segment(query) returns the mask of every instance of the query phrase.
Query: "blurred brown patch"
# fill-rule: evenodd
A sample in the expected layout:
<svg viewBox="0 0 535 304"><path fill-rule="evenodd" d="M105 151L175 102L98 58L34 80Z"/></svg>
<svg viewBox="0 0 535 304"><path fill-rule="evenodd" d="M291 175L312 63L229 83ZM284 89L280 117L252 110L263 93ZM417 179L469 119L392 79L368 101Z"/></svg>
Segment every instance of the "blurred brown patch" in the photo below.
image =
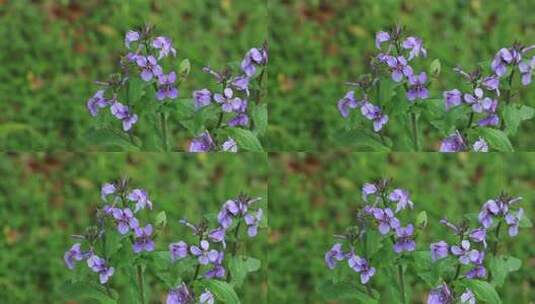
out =
<svg viewBox="0 0 535 304"><path fill-rule="evenodd" d="M316 7L312 7L301 5L298 9L299 14L303 20L310 20L322 24L326 23L332 20L336 15L336 10L332 7L330 3L325 2L320 4L320 5Z"/></svg>
<svg viewBox="0 0 535 304"><path fill-rule="evenodd" d="M67 5L63 5L58 3L48 2L43 5L44 11L47 12L50 19L55 20L59 19L61 20L65 20L71 23L76 21L80 19L84 14L84 10L79 3L75 3L74 1Z"/></svg>
<svg viewBox="0 0 535 304"><path fill-rule="evenodd" d="M280 89L282 93L286 93L294 89L295 85L295 84L294 80L288 77L287 75L283 74L278 74L277 77L277 81Z"/></svg>
<svg viewBox="0 0 535 304"><path fill-rule="evenodd" d="M18 230L12 228L8 226L5 226L3 230L3 233L6 240L6 242L8 245L12 245L17 242L20 238L21 235Z"/></svg>

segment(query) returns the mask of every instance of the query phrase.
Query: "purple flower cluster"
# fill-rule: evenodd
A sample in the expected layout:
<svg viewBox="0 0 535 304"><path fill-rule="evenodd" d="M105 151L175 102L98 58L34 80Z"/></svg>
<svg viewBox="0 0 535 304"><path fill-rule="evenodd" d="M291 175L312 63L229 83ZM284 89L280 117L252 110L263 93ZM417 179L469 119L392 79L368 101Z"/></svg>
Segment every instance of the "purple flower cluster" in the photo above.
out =
<svg viewBox="0 0 535 304"><path fill-rule="evenodd" d="M359 108L361 109L361 113L364 117L373 122L373 128L375 132L381 131L388 121L388 115L384 114L379 106L375 105L368 101L368 97L366 95L363 100L359 101L356 100L354 91L349 91L342 99L338 101L338 109L341 115L345 118L349 116L349 111L352 109Z"/></svg>
<svg viewBox="0 0 535 304"><path fill-rule="evenodd" d="M356 272L360 274L361 284L367 284L370 279L375 275L376 269L370 265L366 259L359 256L354 253L354 249L346 253L343 252L341 243L336 243L330 250L325 253L325 261L329 269L335 269L337 262L347 260L349 267Z"/></svg>
<svg viewBox="0 0 535 304"><path fill-rule="evenodd" d="M100 110L106 107L110 106L110 111L113 116L122 122L123 129L125 132L129 131L132 127L138 120L138 116L132 112L129 107L117 101L117 97L115 94L111 99L107 99L104 95L106 90L98 90L96 94L87 101L87 108L91 115L95 117L99 114Z"/></svg>
<svg viewBox="0 0 535 304"><path fill-rule="evenodd" d="M185 283L181 283L180 285L175 288L170 290L166 300L166 304L191 304L195 303L206 304L211 304L215 303L214 296L209 290L205 289L203 293L200 295L198 303L196 302L194 297L193 292Z"/></svg>
<svg viewBox="0 0 535 304"><path fill-rule="evenodd" d="M192 140L189 147L189 152L198 152L196 153L216 151L217 147L212 137L208 131L204 131L197 137ZM238 146L236 142L232 137L228 137L226 141L221 145L221 151L226 152L238 152Z"/></svg>
<svg viewBox="0 0 535 304"><path fill-rule="evenodd" d="M492 225L494 219L498 221L504 220L508 227L508 232L511 237L517 236L518 232L519 223L523 215L523 208L513 209L515 203L516 203L522 199L521 197L514 198L510 198L503 196L494 199L488 200L482 207L478 217L480 223L485 229L489 229Z"/></svg>
<svg viewBox="0 0 535 304"><path fill-rule="evenodd" d="M469 147L466 140L458 130L451 134L442 141L440 147L440 152L459 152L468 151ZM472 144L471 150L475 152L488 152L489 150L488 143L480 136L477 141Z"/></svg>

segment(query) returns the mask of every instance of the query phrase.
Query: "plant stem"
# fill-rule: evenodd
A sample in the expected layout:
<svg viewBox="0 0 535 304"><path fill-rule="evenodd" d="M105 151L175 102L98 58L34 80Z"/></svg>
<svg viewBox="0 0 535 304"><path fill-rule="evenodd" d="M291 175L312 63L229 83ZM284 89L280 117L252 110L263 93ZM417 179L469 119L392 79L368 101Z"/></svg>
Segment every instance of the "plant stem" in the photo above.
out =
<svg viewBox="0 0 535 304"><path fill-rule="evenodd" d="M461 268L461 264L458 264L457 266L455 275L453 280L451 281L455 281L458 277L460 273Z"/></svg>
<svg viewBox="0 0 535 304"><path fill-rule="evenodd" d="M145 303L144 296L144 282L142 266L138 264L137 269L137 277L139 288L139 293L141 304L143 304Z"/></svg>
<svg viewBox="0 0 535 304"><path fill-rule="evenodd" d="M197 264L196 269L195 267L195 271L192 282L196 280L198 276L200 269L200 264Z"/></svg>
<svg viewBox="0 0 535 304"><path fill-rule="evenodd" d="M411 112L411 119L412 135L414 147L414 149L416 152L420 150L420 147L418 135L418 130L416 114L413 112Z"/></svg>
<svg viewBox="0 0 535 304"><path fill-rule="evenodd" d="M166 113L161 112L160 115L160 122L162 133L162 140L164 151L167 152L169 151L168 146L167 124L167 118L165 114Z"/></svg>
<svg viewBox="0 0 535 304"><path fill-rule="evenodd" d="M241 224L241 220L239 220L237 225L235 229L234 236L234 241L232 251L231 250L232 256L235 256L237 252L238 247L238 243L239 231Z"/></svg>
<svg viewBox="0 0 535 304"><path fill-rule="evenodd" d="M507 100L506 101L507 106L510 102L511 97L512 93L512 84L514 77L515 73L515 69L513 69L510 74L509 79L508 77L508 82L509 86L505 100Z"/></svg>
<svg viewBox="0 0 535 304"><path fill-rule="evenodd" d="M500 221L497 226L495 234L496 238L493 248L492 252L494 257L495 255L496 257L498 245L499 241L500 233L502 222L503 221Z"/></svg>
<svg viewBox="0 0 535 304"><path fill-rule="evenodd" d="M400 290L402 299L402 303L405 304L406 302L405 290L404 277L403 268L401 264L399 264L398 267L398 273L400 284Z"/></svg>
<svg viewBox="0 0 535 304"><path fill-rule="evenodd" d="M473 120L474 116L474 112L471 112L469 117L469 121L468 124L466 128L469 129L471 127Z"/></svg>

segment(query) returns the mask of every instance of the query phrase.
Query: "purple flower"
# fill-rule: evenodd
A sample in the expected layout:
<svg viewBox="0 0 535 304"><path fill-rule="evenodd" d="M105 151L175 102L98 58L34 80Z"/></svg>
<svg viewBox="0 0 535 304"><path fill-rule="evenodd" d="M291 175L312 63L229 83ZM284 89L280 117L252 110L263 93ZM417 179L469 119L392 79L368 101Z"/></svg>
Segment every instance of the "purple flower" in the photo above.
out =
<svg viewBox="0 0 535 304"><path fill-rule="evenodd" d="M222 145L222 150L226 152L236 152L238 151L238 147L237 144L233 138L228 137L227 141L225 141Z"/></svg>
<svg viewBox="0 0 535 304"><path fill-rule="evenodd" d="M93 272L99 273L99 277L100 281L101 284L105 284L113 274L114 272L114 267L110 267L107 265L105 260L101 258L96 255L92 255L92 256L88 258L87 263L90 268L91 268Z"/></svg>
<svg viewBox="0 0 535 304"><path fill-rule="evenodd" d="M118 119L122 121L123 130L126 132L130 130L135 123L137 122L138 118L138 116L130 111L129 107L122 104L118 102L114 102L112 106L110 108L112 115L113 115Z"/></svg>
<svg viewBox="0 0 535 304"><path fill-rule="evenodd" d="M408 207L412 209L413 207L413 203L410 199L408 191L401 189L396 189L389 195L388 199L393 202L397 202L396 213Z"/></svg>
<svg viewBox="0 0 535 304"><path fill-rule="evenodd" d="M209 242L203 239L200 243L200 247L194 245L190 247L190 251L193 255L198 257L198 262L203 265L206 265L210 263L214 263L217 261L219 254L215 249L209 249Z"/></svg>
<svg viewBox="0 0 535 304"><path fill-rule="evenodd" d="M131 30L127 32L125 36L125 40L124 40L126 48L130 49L130 45L131 43L139 40L140 38L140 33L135 31L131 31Z"/></svg>
<svg viewBox="0 0 535 304"><path fill-rule="evenodd" d="M349 116L349 110L358 107L359 103L355 100L354 93L354 91L350 91L340 100L339 100L337 105L339 111L341 115L345 118Z"/></svg>
<svg viewBox="0 0 535 304"><path fill-rule="evenodd" d="M406 49L410 50L410 52L408 60L412 60L415 57L419 57L421 53L423 57L427 57L427 52L425 48L423 48L423 43L421 39L416 37L408 37L403 41L402 46L405 50Z"/></svg>
<svg viewBox="0 0 535 304"><path fill-rule="evenodd" d="M188 254L189 248L187 244L183 241L180 241L176 243L170 243L169 248L171 259L174 262L181 259L186 257Z"/></svg>
<svg viewBox="0 0 535 304"><path fill-rule="evenodd" d="M129 208L122 209L118 208L114 208L112 212L112 214L117 224L117 226L119 233L123 235L129 232L130 229L135 229L139 227L139 225L138 221L134 216L132 212Z"/></svg>
<svg viewBox="0 0 535 304"><path fill-rule="evenodd" d="M492 200L488 200L482 207L482 208L478 216L479 221L483 227L488 229L491 226L493 217L494 216L498 215L500 211L500 208L496 202L496 201Z"/></svg>
<svg viewBox="0 0 535 304"><path fill-rule="evenodd" d="M128 200L136 202L136 204L134 212L138 212L141 209L145 209L143 208L147 207L152 210L152 203L149 198L148 193L142 189L133 189L128 196Z"/></svg>
<svg viewBox="0 0 535 304"><path fill-rule="evenodd" d="M496 126L498 125L500 120L497 114L489 114L487 117L482 119L478 121L478 125L482 127L487 126Z"/></svg>
<svg viewBox="0 0 535 304"><path fill-rule="evenodd" d="M355 271L360 273L361 283L365 284L374 276L375 272L375 268L370 266L366 259L360 257L352 253L348 261L349 266Z"/></svg>
<svg viewBox="0 0 535 304"><path fill-rule="evenodd" d="M170 290L166 300L166 304L190 304L194 303L194 299L192 293L186 285L187 284L183 283L181 285L176 288Z"/></svg>
<svg viewBox="0 0 535 304"><path fill-rule="evenodd" d="M244 217L245 222L248 226L248 233L249 237L253 237L257 235L258 226L260 223L262 219L263 215L263 211L260 207L254 216L250 214L246 214Z"/></svg>
<svg viewBox="0 0 535 304"><path fill-rule="evenodd" d="M384 126L388 121L388 117L387 115L382 113L381 108L372 104L368 102L364 102L361 108L361 113L368 119L373 121L374 129L375 132L379 132Z"/></svg>
<svg viewBox="0 0 535 304"><path fill-rule="evenodd" d="M379 49L381 48L381 44L390 40L391 38L389 33L382 31L380 31L376 33L376 48Z"/></svg>
<svg viewBox="0 0 535 304"><path fill-rule="evenodd" d="M157 77L161 75L162 75L163 72L161 66L159 66L155 57L153 56L138 56L136 57L136 61L137 65L142 69L140 76L145 81L150 81L153 77Z"/></svg>
<svg viewBox="0 0 535 304"><path fill-rule="evenodd" d="M249 118L247 114L245 113L236 113L236 115L231 119L227 122L228 126L232 127L241 126L247 126L249 123Z"/></svg>
<svg viewBox="0 0 535 304"><path fill-rule="evenodd" d="M211 151L215 149L215 145L208 131L203 131L197 138L193 139L191 143L189 148L189 152L207 152Z"/></svg>
<svg viewBox="0 0 535 304"><path fill-rule="evenodd" d="M502 48L496 55L493 60L491 64L492 69L498 77L502 77L506 74L507 70L507 65L518 64L522 59L521 55L517 50L513 49Z"/></svg>
<svg viewBox="0 0 535 304"><path fill-rule="evenodd" d="M421 72L418 76L412 75L408 75L409 83L409 88L407 92L407 97L409 101L413 101L417 99L423 100L429 98L429 93L426 84L427 80L427 76L425 72Z"/></svg>
<svg viewBox="0 0 535 304"><path fill-rule="evenodd" d="M415 250L416 246L416 244L413 238L414 229L412 224L408 224L405 228L399 226L396 230L395 228L396 236L396 243L395 243L393 248L396 253L400 253L404 251L406 251L410 252Z"/></svg>
<svg viewBox="0 0 535 304"><path fill-rule="evenodd" d="M247 96L249 96L249 85L250 79L248 76L244 75L245 76L239 76L232 79L230 83L236 90L246 92Z"/></svg>
<svg viewBox="0 0 535 304"><path fill-rule="evenodd" d="M460 229L457 226L450 222L445 218L444 218L440 220L440 223L444 225L450 229L457 235L461 234L460 233Z"/></svg>
<svg viewBox="0 0 535 304"><path fill-rule="evenodd" d="M362 188L362 196L365 201L367 201L367 198L369 195L377 193L378 190L376 185L374 184L369 183L365 183Z"/></svg>
<svg viewBox="0 0 535 304"><path fill-rule="evenodd" d="M198 90L193 92L193 96L195 107L197 110L203 107L207 106L211 103L212 93L207 89L201 89L203 90Z"/></svg>
<svg viewBox="0 0 535 304"><path fill-rule="evenodd" d="M480 243L484 243L485 248L486 246L486 232L487 232L485 228L477 228L470 231L468 236L472 241Z"/></svg>
<svg viewBox="0 0 535 304"><path fill-rule="evenodd" d="M200 304L214 304L214 297L212 293L209 290L205 289L205 290L201 295L199 299Z"/></svg>
<svg viewBox="0 0 535 304"><path fill-rule="evenodd" d="M222 242L225 247L225 241L224 243L226 230L222 227L218 227L218 228L212 230L208 233L208 237L211 241L216 242Z"/></svg>
<svg viewBox="0 0 535 304"><path fill-rule="evenodd" d="M474 143L472 148L474 152L488 152L489 148L487 143L483 138L479 137L479 139Z"/></svg>
<svg viewBox="0 0 535 304"><path fill-rule="evenodd" d="M243 71L248 77L252 77L256 72L256 66L254 65L258 65L265 64L267 61L267 52L264 50L260 50L256 48L251 48L246 54L244 58L241 63L241 67Z"/></svg>
<svg viewBox="0 0 535 304"><path fill-rule="evenodd" d="M521 62L519 65L519 69L521 73L522 79L522 83L524 86L528 86L532 81L532 75L533 71L535 68L535 56L530 60L532 61L525 62Z"/></svg>
<svg viewBox="0 0 535 304"><path fill-rule="evenodd" d="M453 297L450 290L447 285L444 283L439 286L431 290L428 296L427 303L428 304L449 304L453 303Z"/></svg>
<svg viewBox="0 0 535 304"><path fill-rule="evenodd" d="M87 257L87 253L83 253L81 250L81 244L79 243L75 243L69 250L65 252L64 257L64 261L68 268L72 270L75 266L75 261L80 261Z"/></svg>
<svg viewBox="0 0 535 304"><path fill-rule="evenodd" d="M474 249L470 250L470 242L467 240L463 240L460 246L455 245L451 247L451 253L454 255L459 257L459 262L466 265L473 261L477 259L479 255L478 251Z"/></svg>
<svg viewBox="0 0 535 304"><path fill-rule="evenodd" d="M485 254L484 252L477 252L472 255L470 262L474 264L475 266L465 274L467 278L471 279L480 278L484 278L487 276L487 272L484 266L483 265Z"/></svg>
<svg viewBox="0 0 535 304"><path fill-rule="evenodd" d="M380 208L376 208L373 213L374 218L377 219L379 232L384 235L388 233L390 229L395 230L400 227L400 223L399 221L394 215L391 209L389 208L382 209Z"/></svg>
<svg viewBox="0 0 535 304"><path fill-rule="evenodd" d="M158 85L159 83L158 91L156 95L157 100L161 101L165 99L166 98L172 99L176 99L178 96L178 91L174 84L176 80L176 72L172 72L166 75L164 74L159 75L158 78Z"/></svg>
<svg viewBox="0 0 535 304"><path fill-rule="evenodd" d="M153 229L151 224L147 224L144 228L137 227L139 228L135 228L135 241L133 245L133 250L135 253L139 253L143 251L143 250L149 252L153 251L154 249L154 242L151 237L153 232Z"/></svg>
<svg viewBox="0 0 535 304"><path fill-rule="evenodd" d="M104 90L100 90L96 92L94 96L90 98L87 102L87 108L91 115L92 116L94 117L98 115L100 109L110 105L110 102L104 98Z"/></svg>
<svg viewBox="0 0 535 304"><path fill-rule="evenodd" d="M233 97L233 92L231 88L225 88L223 94L214 94L214 99L217 103L221 105L222 107L223 112L231 112L239 110L242 105L242 100L238 97Z"/></svg>
<svg viewBox="0 0 535 304"><path fill-rule="evenodd" d="M461 152L466 150L466 145L463 138L457 130L456 132L445 138L442 142L440 148L440 152Z"/></svg>
<svg viewBox="0 0 535 304"><path fill-rule="evenodd" d="M386 60L387 65L391 68L392 72L392 79L396 82L400 82L402 81L404 76L408 77L412 75L413 74L413 70L412 69L408 64L406 59L402 56L395 57L391 56L389 56Z"/></svg>
<svg viewBox="0 0 535 304"><path fill-rule="evenodd" d="M494 75L493 75L483 79L481 84L488 90L491 91L496 91L496 93L499 97L500 93L499 88L500 81L498 77Z"/></svg>
<svg viewBox="0 0 535 304"><path fill-rule="evenodd" d="M449 248L448 244L444 241L440 241L438 242L430 244L430 248L432 260L434 262L447 256L448 254Z"/></svg>
<svg viewBox="0 0 535 304"><path fill-rule="evenodd" d="M330 250L325 253L325 261L329 269L333 269L336 267L336 263L345 259L345 255L342 250L342 244L340 243L336 243Z"/></svg>
<svg viewBox="0 0 535 304"><path fill-rule="evenodd" d="M461 302L461 304L467 303L468 304L476 304L476 301L475 296L471 290L472 289L467 288L460 298Z"/></svg>
<svg viewBox="0 0 535 304"><path fill-rule="evenodd" d="M152 46L156 49L160 49L158 60L169 55L170 53L174 56L176 56L176 50L172 47L172 43L171 39L167 37L159 36L160 37L156 37L152 42Z"/></svg>
<svg viewBox="0 0 535 304"><path fill-rule="evenodd" d="M453 107L460 105L462 102L462 94L459 90L455 89L453 90L444 92L443 94L445 102L445 107L447 112L448 111Z"/></svg>
<svg viewBox="0 0 535 304"><path fill-rule="evenodd" d="M505 216L505 220L506 222L509 226L508 232L511 237L517 236L518 232L519 223L522 217L524 212L523 208L519 208L516 214L511 213L507 213Z"/></svg>
<svg viewBox="0 0 535 304"><path fill-rule="evenodd" d="M220 253L219 251L217 258L213 264L212 269L211 269L204 274L204 277L208 279L217 278L221 278L225 277L225 269L222 265L222 264L224 257L224 253L222 250Z"/></svg>
<svg viewBox="0 0 535 304"><path fill-rule="evenodd" d="M104 200L106 200L107 196L116 192L116 188L114 184L108 183L106 183L102 185L101 190L101 198Z"/></svg>

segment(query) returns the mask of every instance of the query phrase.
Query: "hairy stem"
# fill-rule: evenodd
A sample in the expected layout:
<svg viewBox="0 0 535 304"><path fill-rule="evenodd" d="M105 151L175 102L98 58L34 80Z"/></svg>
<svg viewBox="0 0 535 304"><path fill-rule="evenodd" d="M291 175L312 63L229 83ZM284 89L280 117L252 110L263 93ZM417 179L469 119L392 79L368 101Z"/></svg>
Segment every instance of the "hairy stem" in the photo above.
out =
<svg viewBox="0 0 535 304"><path fill-rule="evenodd" d="M515 69L513 69L510 74L508 78L508 83L509 87L506 93L505 98L506 105L509 105L511 100L512 94L512 84L514 79L515 73ZM503 117L502 118L500 121L500 128L501 130L505 129L505 123Z"/></svg>
<svg viewBox="0 0 535 304"><path fill-rule="evenodd" d="M165 152L167 152L169 151L168 142L167 123L167 118L165 114L166 113L161 112L160 115L160 122L162 133L162 144Z"/></svg>
<svg viewBox="0 0 535 304"><path fill-rule="evenodd" d="M401 264L399 264L398 267L398 273L400 285L400 290L403 304L406 304L405 285L404 281L404 277L403 268Z"/></svg>
<svg viewBox="0 0 535 304"><path fill-rule="evenodd" d="M498 246L499 240L501 227L502 225L502 221L500 221L497 226L495 233L496 240L495 240L492 251L494 257L495 255L496 257Z"/></svg>
<svg viewBox="0 0 535 304"><path fill-rule="evenodd" d="M143 304L145 303L144 294L144 283L143 270L141 265L138 265L137 268L137 278L139 287L139 291L140 303Z"/></svg>
<svg viewBox="0 0 535 304"><path fill-rule="evenodd" d="M241 220L239 220L234 232L234 241L232 251L231 250L232 256L235 256L237 252L238 247L238 243L239 231L241 224Z"/></svg>
<svg viewBox="0 0 535 304"><path fill-rule="evenodd" d="M458 277L460 275L461 265L462 264L458 264L456 268L456 272L453 280L451 281L455 281Z"/></svg>
<svg viewBox="0 0 535 304"><path fill-rule="evenodd" d="M414 149L416 152L420 150L420 146L418 134L418 128L416 114L413 112L412 111L410 116L411 118L412 140L413 138Z"/></svg>

